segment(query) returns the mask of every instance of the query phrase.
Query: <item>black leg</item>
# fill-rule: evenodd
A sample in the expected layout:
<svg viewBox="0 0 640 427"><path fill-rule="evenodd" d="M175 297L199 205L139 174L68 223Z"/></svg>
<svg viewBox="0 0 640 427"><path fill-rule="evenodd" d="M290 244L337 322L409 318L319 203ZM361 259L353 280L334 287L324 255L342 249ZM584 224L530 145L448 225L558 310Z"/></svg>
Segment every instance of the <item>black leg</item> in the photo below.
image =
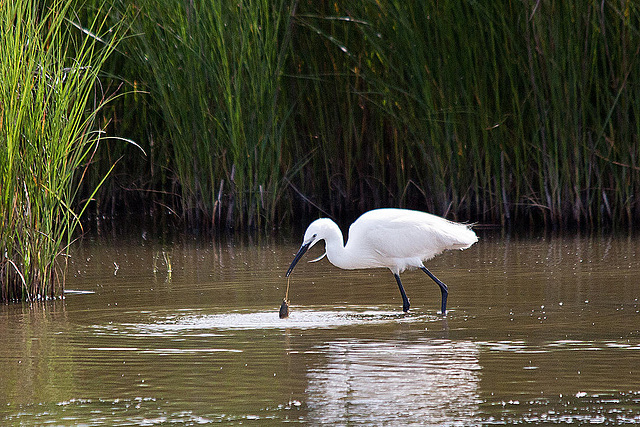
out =
<svg viewBox="0 0 640 427"><path fill-rule="evenodd" d="M403 310L405 313L409 311L410 305L409 300L406 294L400 279L399 275L394 273L394 276L397 282L403 301Z"/></svg>
<svg viewBox="0 0 640 427"><path fill-rule="evenodd" d="M446 315L446 309L448 293L448 287L427 269L426 267L422 266L421 269L423 271L440 287L442 298L441 309L442 315Z"/></svg>

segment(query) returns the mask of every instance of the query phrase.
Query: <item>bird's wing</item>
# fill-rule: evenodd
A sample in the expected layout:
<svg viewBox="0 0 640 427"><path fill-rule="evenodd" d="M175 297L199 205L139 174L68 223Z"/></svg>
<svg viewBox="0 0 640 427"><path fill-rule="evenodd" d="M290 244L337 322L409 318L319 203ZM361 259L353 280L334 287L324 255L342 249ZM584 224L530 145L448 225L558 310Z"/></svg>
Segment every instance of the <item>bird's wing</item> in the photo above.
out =
<svg viewBox="0 0 640 427"><path fill-rule="evenodd" d="M373 250L382 257L386 258L427 260L448 249L465 249L477 241L475 233L466 225L452 222L440 217L423 212L392 209L372 211L376 215L361 216L349 229L349 241L353 237L360 247L360 251Z"/></svg>

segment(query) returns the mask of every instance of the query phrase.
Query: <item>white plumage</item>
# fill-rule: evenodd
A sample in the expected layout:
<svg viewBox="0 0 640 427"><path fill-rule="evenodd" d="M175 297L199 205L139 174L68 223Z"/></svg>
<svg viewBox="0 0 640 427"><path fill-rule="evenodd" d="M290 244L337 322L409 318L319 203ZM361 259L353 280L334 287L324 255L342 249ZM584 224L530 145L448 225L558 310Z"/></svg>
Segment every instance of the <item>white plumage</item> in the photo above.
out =
<svg viewBox="0 0 640 427"><path fill-rule="evenodd" d="M288 276L304 253L318 241L325 240L326 256L333 265L345 269L357 269L383 267L389 268L395 277L403 299L403 311L409 311L409 303L400 280L399 274L408 268L420 268L438 284L442 293L442 314L446 314L447 286L438 279L424 266L423 262L449 249L465 249L477 242L478 238L469 225L453 222L431 214L419 211L387 208L369 211L360 216L349 228L348 242L344 244L342 233L336 223L326 217L316 220L310 224L305 233L303 243L287 271Z"/></svg>

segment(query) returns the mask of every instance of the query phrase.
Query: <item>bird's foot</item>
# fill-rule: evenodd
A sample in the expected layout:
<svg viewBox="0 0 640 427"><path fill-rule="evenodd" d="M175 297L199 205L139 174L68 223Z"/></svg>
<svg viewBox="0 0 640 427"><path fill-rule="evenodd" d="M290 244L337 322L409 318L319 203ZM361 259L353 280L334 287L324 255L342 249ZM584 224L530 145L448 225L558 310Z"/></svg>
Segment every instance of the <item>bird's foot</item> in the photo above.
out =
<svg viewBox="0 0 640 427"><path fill-rule="evenodd" d="M410 308L410 304L408 302L404 304L403 305L403 311L404 313L408 313Z"/></svg>

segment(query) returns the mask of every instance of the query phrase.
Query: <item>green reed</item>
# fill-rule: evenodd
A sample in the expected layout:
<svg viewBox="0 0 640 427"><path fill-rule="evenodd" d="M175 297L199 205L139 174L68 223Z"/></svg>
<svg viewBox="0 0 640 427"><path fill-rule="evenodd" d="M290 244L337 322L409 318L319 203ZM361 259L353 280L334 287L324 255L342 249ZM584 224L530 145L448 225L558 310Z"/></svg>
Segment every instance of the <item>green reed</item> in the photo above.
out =
<svg viewBox="0 0 640 427"><path fill-rule="evenodd" d="M101 135L93 130L94 115L104 102L94 88L101 65L113 47L113 42L105 42L97 35L105 24L99 20L91 22L81 33L72 25L71 1L45 2L31 1L17 2L0 1L0 147L0 300L35 300L61 296L64 284L65 252L71 241L73 231L88 202L75 199Z"/></svg>
<svg viewBox="0 0 640 427"><path fill-rule="evenodd" d="M354 132L322 137L333 147L343 147L341 160L360 158L362 134L369 138L365 163L372 171L340 165L323 188L328 192L342 192L334 177L355 172L351 180L361 184L352 191L344 191L338 205L366 196L366 206L385 204L418 206L444 215L450 212L485 221L517 221L525 219L555 223L586 221L591 224L637 219L638 161L638 47L640 10L633 1L585 2L577 5L560 2L388 2L340 2L339 9L307 11L300 19L308 31L309 45L320 44L327 52L312 51L318 64L330 64L335 70L310 71L309 82L320 96L310 102L321 114L311 112L300 121L320 116L333 118L331 125ZM325 88L338 84L345 100L335 105L335 93ZM376 197L368 196L362 188L377 179ZM320 177L327 168L319 162L309 174ZM299 62L305 63L307 49L300 49ZM326 123L319 123L310 136L326 128ZM357 108L351 100L358 98Z"/></svg>
<svg viewBox="0 0 640 427"><path fill-rule="evenodd" d="M274 220L283 174L281 167L283 128L288 112L278 100L281 89L281 71L286 58L290 19L294 3L282 0L274 2L263 0L233 2L191 1L174 0L159 2L142 0L132 8L126 2L121 5L132 17L133 36L129 42L139 69L139 77L149 92L153 104L161 117L155 129L159 143L165 146L169 161L165 172L175 176L177 185L169 190L179 192L182 211L190 223L195 225L224 223L230 226L245 224L257 226Z"/></svg>
<svg viewBox="0 0 640 427"><path fill-rule="evenodd" d="M136 117L126 112L144 109L139 137L150 153L149 167L141 174L129 172L128 179L140 183L142 198L181 212L189 225L272 226L300 215L330 214L347 218L377 206L401 206L422 209L457 218L496 223L532 223L592 225L638 221L640 214L639 120L640 108L640 7L628 0L570 2L550 1L485 2L469 1L411 2L394 1L294 2L175 0L158 2L122 2L122 12L131 20L135 35L126 41L121 58L127 78L150 96L133 96L113 115L123 116L118 129L133 129ZM140 171L139 157L122 161L128 171ZM122 194L116 185L108 190L114 199Z"/></svg>

